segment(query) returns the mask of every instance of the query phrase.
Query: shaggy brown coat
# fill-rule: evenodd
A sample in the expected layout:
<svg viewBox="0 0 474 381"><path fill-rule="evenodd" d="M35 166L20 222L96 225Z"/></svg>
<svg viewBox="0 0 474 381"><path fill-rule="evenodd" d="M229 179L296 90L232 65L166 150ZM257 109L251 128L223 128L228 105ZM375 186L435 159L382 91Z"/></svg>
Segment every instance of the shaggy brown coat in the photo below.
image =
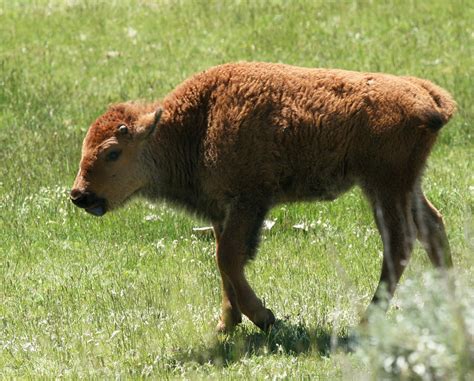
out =
<svg viewBox="0 0 474 381"><path fill-rule="evenodd" d="M217 244L217 263L222 276L223 293L222 312L219 329L228 330L241 321L241 311L261 328L266 329L274 322L274 316L255 295L244 276L244 264L255 254L261 225L268 210L278 203L305 200L332 200L356 184L362 188L374 208L374 215L384 243L384 257L379 287L373 301L378 301L380 288L387 286L391 296L408 260L416 232L424 244L433 263L437 266L452 265L441 215L425 198L421 190L422 170L440 129L455 112L455 103L446 91L423 79L382 74L322 69L310 69L270 63L236 63L215 67L191 77L161 101L152 103L126 103L114 105L91 126L84 141L81 165L71 196L73 202L98 216L120 205L134 194L141 194L152 199L165 199L182 206L213 223Z"/></svg>

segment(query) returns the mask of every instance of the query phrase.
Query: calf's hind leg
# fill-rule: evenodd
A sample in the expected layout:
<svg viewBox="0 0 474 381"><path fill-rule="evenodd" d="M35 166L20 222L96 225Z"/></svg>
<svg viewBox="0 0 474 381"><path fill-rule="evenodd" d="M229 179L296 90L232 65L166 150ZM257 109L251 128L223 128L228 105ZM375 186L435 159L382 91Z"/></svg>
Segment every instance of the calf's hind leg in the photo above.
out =
<svg viewBox="0 0 474 381"><path fill-rule="evenodd" d="M413 195L412 200L412 211L418 234L418 238L426 250L433 265L438 268L447 268L452 267L452 259L449 244L444 225L442 216L438 210L427 200L422 191L419 185L416 191Z"/></svg>
<svg viewBox="0 0 474 381"><path fill-rule="evenodd" d="M384 300L386 303L384 307L388 308L388 303L395 291L397 285L408 263L415 239L413 222L411 212L411 200L408 193L387 191L377 193L372 201L376 223L382 239L384 248L383 255L382 271L377 289L373 298L372 303L379 303Z"/></svg>
<svg viewBox="0 0 474 381"><path fill-rule="evenodd" d="M217 252L217 262L223 281L224 290L230 302L236 301L240 310L255 324L263 330L267 330L275 321L273 313L268 309L264 307L261 301L254 292L245 277L244 270L245 265L255 252L262 223L267 209L248 203L237 203L231 206L227 214L222 233L220 237ZM226 306L222 312L223 319L221 318L218 328L227 331L234 327L227 324L235 325L236 321L232 319L227 319L229 310Z"/></svg>

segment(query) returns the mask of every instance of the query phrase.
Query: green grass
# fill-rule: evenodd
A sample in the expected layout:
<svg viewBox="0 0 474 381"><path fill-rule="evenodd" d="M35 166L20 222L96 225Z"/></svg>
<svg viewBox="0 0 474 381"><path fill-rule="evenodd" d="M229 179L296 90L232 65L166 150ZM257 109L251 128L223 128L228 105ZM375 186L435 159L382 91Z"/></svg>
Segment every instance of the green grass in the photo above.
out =
<svg viewBox="0 0 474 381"><path fill-rule="evenodd" d="M257 292L282 320L271 334L265 335L246 320L232 336L216 336L213 331L219 312L219 278L213 259L214 241L191 230L204 223L166 206L137 201L116 212L98 220L73 207L66 198L78 168L82 138L90 123L112 102L130 99L155 99L163 96L192 73L223 62L239 60L277 61L304 66L331 67L414 75L430 79L449 90L458 102L459 112L444 130L430 159L424 185L427 195L444 214L461 289L473 289L474 210L473 145L474 7L469 1L244 1L109 1L1 1L0 14L0 377L115 377L268 379L291 378L335 379L393 377L409 378L411 373L379 372L380 357L387 354L384 334L396 337L399 317L420 319L409 302L410 296L424 295L424 287L437 288L421 276L431 268L423 251L417 247L394 304L401 307L378 319L370 333L374 346L364 344L353 353L347 336L371 298L378 281L382 248L368 207L357 189L334 202L280 206L271 212L276 225L264 234L259 254L247 273ZM457 360L446 365L444 375L468 379L474 344L471 336L453 321L453 336L460 344L450 352ZM468 327L474 327L472 293L460 293L460 313ZM302 221L312 227L306 232L291 228ZM427 330L447 330L444 324L432 325L427 321ZM445 299L427 305L436 308ZM396 347L401 343L386 339Z"/></svg>

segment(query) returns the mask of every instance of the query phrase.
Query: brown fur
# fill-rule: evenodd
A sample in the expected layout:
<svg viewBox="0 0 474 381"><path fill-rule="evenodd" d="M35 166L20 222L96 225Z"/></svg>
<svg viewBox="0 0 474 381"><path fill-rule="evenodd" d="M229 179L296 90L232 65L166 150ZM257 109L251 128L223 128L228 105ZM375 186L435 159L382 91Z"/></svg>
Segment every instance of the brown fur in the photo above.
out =
<svg viewBox="0 0 474 381"><path fill-rule="evenodd" d="M106 210L113 209L137 192L149 198L169 200L213 222L217 244L217 263L222 276L223 296L220 330L230 329L241 320L241 311L264 330L274 322L273 314L263 306L245 279L244 265L255 253L260 229L266 212L277 203L305 200L332 200L355 185L362 187L374 209L374 215L384 242L384 258L379 288L386 286L392 295L407 262L416 232L436 266L451 265L451 259L441 216L421 193L421 173L439 130L455 112L455 103L446 91L425 80L381 74L322 69L308 69L279 64L257 63L237 63L215 67L192 77L179 86L162 101L149 104L126 103L113 106L92 125L84 141L80 170L74 186L74 200L86 193L103 200ZM106 162L103 157L112 149L120 149L122 154L118 162ZM131 132L122 137L116 127L125 124ZM156 124L155 109L163 109L163 114ZM95 202L82 200L86 208ZM380 297L377 291L374 302Z"/></svg>

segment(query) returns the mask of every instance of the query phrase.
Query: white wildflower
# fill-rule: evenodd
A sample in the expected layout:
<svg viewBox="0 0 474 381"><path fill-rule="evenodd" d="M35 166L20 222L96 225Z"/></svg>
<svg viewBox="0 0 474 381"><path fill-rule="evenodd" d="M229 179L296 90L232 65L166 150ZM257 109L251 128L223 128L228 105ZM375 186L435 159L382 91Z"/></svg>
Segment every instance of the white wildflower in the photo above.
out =
<svg viewBox="0 0 474 381"><path fill-rule="evenodd" d="M130 27L128 27L127 30L127 36L132 39L136 38L138 33L134 28Z"/></svg>
<svg viewBox="0 0 474 381"><path fill-rule="evenodd" d="M275 224L276 222L276 220L269 220L265 219L263 225L263 229L267 230L271 230Z"/></svg>

